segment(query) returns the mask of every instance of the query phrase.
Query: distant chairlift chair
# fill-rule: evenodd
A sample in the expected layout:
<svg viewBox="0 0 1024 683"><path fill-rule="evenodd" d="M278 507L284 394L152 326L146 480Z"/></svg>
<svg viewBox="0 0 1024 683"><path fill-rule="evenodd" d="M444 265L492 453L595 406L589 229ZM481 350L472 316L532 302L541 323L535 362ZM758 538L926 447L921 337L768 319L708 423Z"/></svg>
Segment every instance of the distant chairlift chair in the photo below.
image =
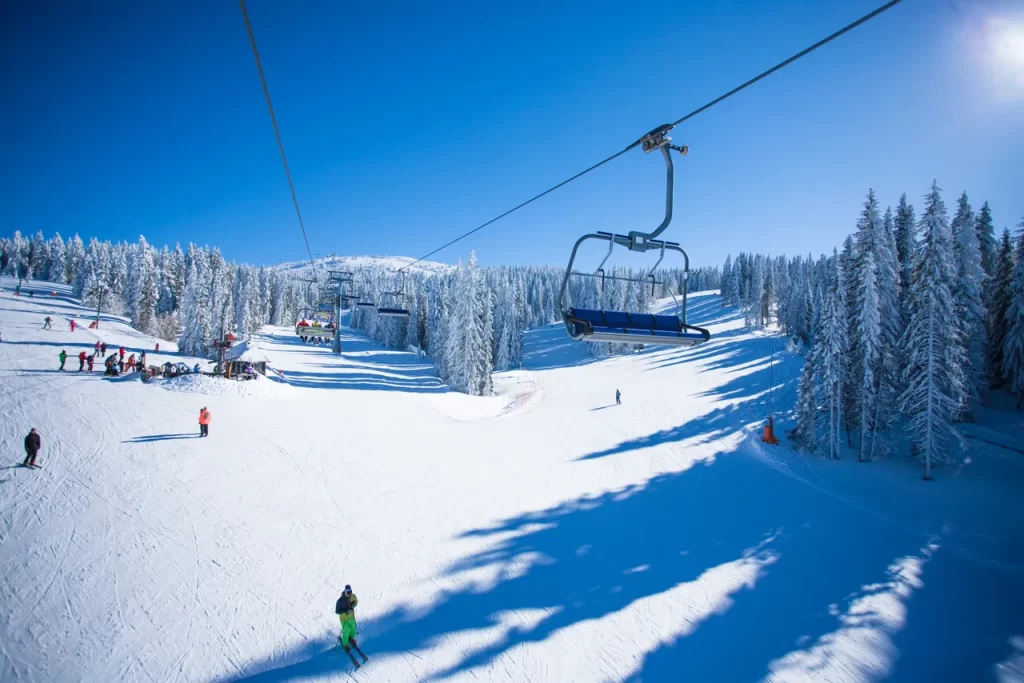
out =
<svg viewBox="0 0 1024 683"><path fill-rule="evenodd" d="M378 315L386 317L405 318L409 318L410 312L406 302L409 297L404 291L404 275L402 273L397 291L385 292L382 293L382 303L377 310Z"/></svg>
<svg viewBox="0 0 1024 683"><path fill-rule="evenodd" d="M576 341L637 343L677 346L693 346L708 341L711 335L706 329L686 323L686 304L689 268L688 254L676 243L656 239L668 226L672 219L674 167L669 152L673 149L685 155L688 148L671 145L667 134L673 126L664 125L647 134L639 142L646 153L660 148L666 165L667 174L666 208L665 219L652 233L632 231L626 235L600 232L584 235L574 245L561 287L559 299L564 324L570 337ZM660 257L646 278L637 281L652 285L652 293L656 282L654 272L664 257L666 250L682 254L684 262L684 272L681 300L672 295L676 303L677 315L660 315L643 312L609 311L567 306L567 286L570 275L599 277L603 287L604 279L632 279L606 275L603 268L616 244L635 252L660 251ZM608 241L609 245L607 253L594 273L573 272L573 267L580 244L588 240Z"/></svg>

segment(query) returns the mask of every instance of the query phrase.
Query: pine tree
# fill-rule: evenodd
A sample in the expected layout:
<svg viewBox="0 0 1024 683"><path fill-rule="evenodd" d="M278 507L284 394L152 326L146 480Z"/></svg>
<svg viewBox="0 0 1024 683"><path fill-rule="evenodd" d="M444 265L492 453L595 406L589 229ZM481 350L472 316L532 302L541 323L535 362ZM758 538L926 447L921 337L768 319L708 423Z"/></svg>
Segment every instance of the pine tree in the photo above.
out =
<svg viewBox="0 0 1024 683"><path fill-rule="evenodd" d="M174 302L172 310L178 310L181 306L184 297L186 282L186 272L185 257L180 246L177 242L171 257L171 282L170 286L174 297Z"/></svg>
<svg viewBox="0 0 1024 683"><path fill-rule="evenodd" d="M956 325L950 325L950 312L955 308L951 290L956 278L952 240L945 207L937 183L933 183L920 224L923 241L918 247L908 301L910 320L902 339L903 353L906 363L902 372L906 388L901 397L901 411L908 417L908 428L915 442L917 453L924 456L924 479L931 479L932 461L949 461L948 446L951 439L960 439L953 422L963 402L964 391L963 368L965 360Z"/></svg>
<svg viewBox="0 0 1024 683"><path fill-rule="evenodd" d="M882 259L886 248L884 231L874 190L870 190L859 218L852 247L844 250L844 257L839 260L849 273L848 309L850 313L850 358L846 407L848 419L855 420L859 427L861 436L858 460L863 461L868 453L867 443L874 443L874 417L878 396L876 388L881 378L881 360L884 343L883 336L878 262Z"/></svg>
<svg viewBox="0 0 1024 683"><path fill-rule="evenodd" d="M727 257L723 266L722 273L722 280L721 295L723 303L729 303L732 299L732 289L733 285L732 276L732 258L730 253Z"/></svg>
<svg viewBox="0 0 1024 683"><path fill-rule="evenodd" d="M45 240L42 232L38 231L31 241L29 262L31 271L31 277L34 279L45 279L48 274L50 263L50 257L48 244Z"/></svg>
<svg viewBox="0 0 1024 683"><path fill-rule="evenodd" d="M909 320L907 300L909 296L909 288L913 275L913 264L917 241L917 226L913 206L907 203L906 194L901 195L894 220L895 230L895 238L899 265L900 297L901 309L904 323Z"/></svg>
<svg viewBox="0 0 1024 683"><path fill-rule="evenodd" d="M45 278L52 282L64 283L67 265L66 258L66 249L64 241L60 234L56 233L49 241L50 261L50 268Z"/></svg>
<svg viewBox="0 0 1024 683"><path fill-rule="evenodd" d="M815 395L815 364L813 354L808 353L801 373L798 388L798 397L795 409L797 423L795 428L789 432L789 437L795 444L797 448L811 452L817 451L817 413Z"/></svg>
<svg viewBox="0 0 1024 683"><path fill-rule="evenodd" d="M1020 410L1024 397L1024 219L1019 225L1021 230L1017 241L1015 263L1012 275L1008 308L1004 316L1007 328L1004 342L1002 363L1003 375L1010 391L1016 394L1018 398L1016 407Z"/></svg>
<svg viewBox="0 0 1024 683"><path fill-rule="evenodd" d="M860 419L860 447L858 455L858 461L867 460L869 451L867 445L869 438L874 444L874 409L878 402L877 387L881 366L882 337L879 308L877 276L873 253L869 250L862 255L859 270L859 275L857 309L854 314L855 345L857 349L854 358L859 367L855 371L859 380L858 410Z"/></svg>
<svg viewBox="0 0 1024 683"><path fill-rule="evenodd" d="M987 277L991 278L995 275L996 267L997 245L994 229L994 225L989 204L986 200L976 218L975 227L980 247L982 267Z"/></svg>
<svg viewBox="0 0 1024 683"><path fill-rule="evenodd" d="M195 258L191 259L186 279L186 285L182 310L182 329L179 341L179 350L185 354L203 357L207 355L211 338L209 280L205 265L205 259L199 258L198 252ZM194 245L190 245L189 252L198 251Z"/></svg>
<svg viewBox="0 0 1024 683"><path fill-rule="evenodd" d="M828 411L826 456L831 459L839 459L842 449L842 431L845 425L844 409L846 402L848 369L847 365L849 344L848 335L849 324L846 309L846 287L844 270L839 263L839 258L836 254L833 259L836 263L834 279L825 298L821 324L821 336L812 352L820 362L823 401Z"/></svg>
<svg viewBox="0 0 1024 683"><path fill-rule="evenodd" d="M1011 300L1014 264L1013 244L1009 230L1004 230L996 257L995 274L990 283L991 292L990 296L992 304L989 310L989 332L987 342L987 366L989 370L989 381L991 386L998 387L1003 385L1004 372L1003 357L1005 340L1008 328L1007 315Z"/></svg>
<svg viewBox="0 0 1024 683"><path fill-rule="evenodd" d="M470 393L479 396L490 396L492 392L492 375L494 367L493 347L494 335L493 299L491 290L485 286L481 286L477 295L476 328L478 335L475 340L475 361L474 384Z"/></svg>
<svg viewBox="0 0 1024 683"><path fill-rule="evenodd" d="M74 279L81 269L82 263L85 257L85 247L77 232L72 239L67 243L65 258L66 268L63 283L72 284Z"/></svg>
<svg viewBox="0 0 1024 683"><path fill-rule="evenodd" d="M765 291L764 259L759 255L753 259L751 286L748 291L748 296L745 303L746 313L746 325L755 329L760 329L764 327L763 307L762 307Z"/></svg>
<svg viewBox="0 0 1024 683"><path fill-rule="evenodd" d="M249 320L250 322L248 300L250 292L249 272L242 266L236 266L233 285L234 313L234 330L239 339L247 339L250 333Z"/></svg>
<svg viewBox="0 0 1024 683"><path fill-rule="evenodd" d="M956 277L952 292L955 304L955 318L959 333L959 342L963 347L966 364L964 368L965 394L959 415L960 419L973 419L974 412L978 405L985 378L985 357L986 317L982 296L985 274L982 268L981 256L974 216L965 193L959 199L957 213L952 223Z"/></svg>

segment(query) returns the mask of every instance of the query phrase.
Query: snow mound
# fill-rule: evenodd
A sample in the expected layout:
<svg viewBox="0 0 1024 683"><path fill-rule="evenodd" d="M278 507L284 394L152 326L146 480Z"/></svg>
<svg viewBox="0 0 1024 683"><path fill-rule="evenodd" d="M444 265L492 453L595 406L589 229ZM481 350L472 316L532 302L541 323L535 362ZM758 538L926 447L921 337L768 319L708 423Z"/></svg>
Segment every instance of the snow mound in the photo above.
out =
<svg viewBox="0 0 1024 683"><path fill-rule="evenodd" d="M532 373L524 371L511 371L503 373L496 373L493 377L493 396L470 396L455 392L447 392L433 398L434 407L441 413L452 419L459 420L474 420L498 418L531 408L541 401L543 392Z"/></svg>
<svg viewBox="0 0 1024 683"><path fill-rule="evenodd" d="M149 383L170 391L217 396L273 396L277 397L287 393L290 388L287 384L273 381L260 375L255 380L235 380L201 374L190 374L167 378L156 378Z"/></svg>

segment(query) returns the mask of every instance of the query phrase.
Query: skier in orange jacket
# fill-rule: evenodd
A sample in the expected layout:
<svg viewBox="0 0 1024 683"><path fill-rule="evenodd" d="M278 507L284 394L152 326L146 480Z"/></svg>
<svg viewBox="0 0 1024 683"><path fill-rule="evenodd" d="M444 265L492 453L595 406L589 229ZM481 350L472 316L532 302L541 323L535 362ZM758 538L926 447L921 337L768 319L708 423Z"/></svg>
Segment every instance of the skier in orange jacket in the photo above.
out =
<svg viewBox="0 0 1024 683"><path fill-rule="evenodd" d="M203 407L200 412L199 418L200 430L200 436L204 437L208 436L208 429L211 418L210 411L205 407Z"/></svg>

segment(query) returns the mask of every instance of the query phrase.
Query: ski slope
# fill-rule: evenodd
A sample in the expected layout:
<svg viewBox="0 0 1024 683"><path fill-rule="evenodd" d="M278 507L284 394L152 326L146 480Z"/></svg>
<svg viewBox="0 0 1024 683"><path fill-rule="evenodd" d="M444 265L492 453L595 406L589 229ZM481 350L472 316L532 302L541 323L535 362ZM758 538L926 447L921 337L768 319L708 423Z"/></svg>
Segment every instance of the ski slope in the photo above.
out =
<svg viewBox="0 0 1024 683"><path fill-rule="evenodd" d="M230 382L200 377L144 383L83 373L56 371L61 347L72 356L98 339L149 353L150 363L179 359L174 346L139 334L114 316L104 316L99 330L68 331L66 318L89 319L68 295L15 297L11 280L0 281L0 447L0 681L351 681L348 657L330 647L339 627L332 607L343 585L350 582L359 598L360 643L371 661L354 675L359 681L1024 681L1024 415L993 406L972 426L970 458L926 481L904 456L869 464L823 461L756 441L772 376L774 406L792 406L800 361L771 336L746 332L713 292L693 295L690 316L711 326L714 341L694 349L651 349L628 356L594 361L556 325L528 333L524 369L496 375L497 397L473 398L446 391L423 361L345 333L343 357L298 343L288 328L265 328L257 342L272 360L274 380ZM30 426L43 434L39 471L16 467ZM212 411L210 437L199 440L197 418L203 405ZM46 313L55 319L53 331L40 329ZM777 363L767 364L773 340Z"/></svg>

